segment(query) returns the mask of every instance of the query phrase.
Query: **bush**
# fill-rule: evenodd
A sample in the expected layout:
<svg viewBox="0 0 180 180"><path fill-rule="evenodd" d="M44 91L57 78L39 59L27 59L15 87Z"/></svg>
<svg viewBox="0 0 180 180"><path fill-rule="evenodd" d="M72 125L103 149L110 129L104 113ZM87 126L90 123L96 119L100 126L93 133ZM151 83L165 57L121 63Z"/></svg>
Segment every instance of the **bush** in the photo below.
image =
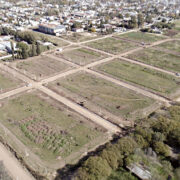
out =
<svg viewBox="0 0 180 180"><path fill-rule="evenodd" d="M122 155L128 156L130 154L134 152L134 151L137 146L137 145L133 138L131 137L124 137L119 140L118 141L117 146Z"/></svg>
<svg viewBox="0 0 180 180"><path fill-rule="evenodd" d="M118 157L117 157L115 152L111 151L109 151L105 149L105 151L104 149L100 155L100 157L101 157L106 160L111 168L115 170L116 169L118 168Z"/></svg>
<svg viewBox="0 0 180 180"><path fill-rule="evenodd" d="M167 157L171 154L170 153L169 147L162 142L155 142L153 145L153 147L156 153L161 155Z"/></svg>
<svg viewBox="0 0 180 180"><path fill-rule="evenodd" d="M95 157L91 157L89 158L83 163L82 168L79 169L77 174L77 178L75 179L84 180L101 180L106 177L108 177L111 173L112 169L111 168L105 159L100 158L102 157L96 156Z"/></svg>
<svg viewBox="0 0 180 180"><path fill-rule="evenodd" d="M141 135L137 134L136 133L134 137L136 141L139 146L139 147L144 148L148 147L149 144L148 143Z"/></svg>

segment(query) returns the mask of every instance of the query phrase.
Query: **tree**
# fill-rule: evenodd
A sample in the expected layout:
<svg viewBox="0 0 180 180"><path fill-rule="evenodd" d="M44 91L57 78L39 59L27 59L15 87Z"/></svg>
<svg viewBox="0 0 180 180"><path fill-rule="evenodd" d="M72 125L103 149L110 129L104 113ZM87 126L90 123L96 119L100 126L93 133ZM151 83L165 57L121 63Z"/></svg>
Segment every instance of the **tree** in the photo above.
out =
<svg viewBox="0 0 180 180"><path fill-rule="evenodd" d="M105 149L105 151L104 149L100 155L102 158L106 160L111 168L115 170L116 168L117 170L118 164L118 157L117 157L115 152L113 151L109 151Z"/></svg>
<svg viewBox="0 0 180 180"><path fill-rule="evenodd" d="M13 60L15 60L14 51L14 45L12 41L11 42L11 46L12 56Z"/></svg>
<svg viewBox="0 0 180 180"><path fill-rule="evenodd" d="M24 59L28 58L29 57L28 53L29 49L28 45L22 42L19 42L17 45L17 46L20 50L21 57Z"/></svg>
<svg viewBox="0 0 180 180"><path fill-rule="evenodd" d="M37 47L36 51L37 55L40 55L41 53L41 48L39 43L37 43Z"/></svg>
<svg viewBox="0 0 180 180"><path fill-rule="evenodd" d="M153 21L152 20L152 16L148 15L147 14L145 22L146 21L148 23L152 23Z"/></svg>
<svg viewBox="0 0 180 180"><path fill-rule="evenodd" d="M36 56L37 54L36 49L36 45L34 44L32 44L32 56Z"/></svg>
<svg viewBox="0 0 180 180"><path fill-rule="evenodd" d="M142 27L144 23L144 19L142 14L138 14L138 27Z"/></svg>
<svg viewBox="0 0 180 180"><path fill-rule="evenodd" d="M128 156L129 154L133 153L137 146L137 145L133 138L129 137L126 137L119 139L117 145L118 148L122 155Z"/></svg>
<svg viewBox="0 0 180 180"><path fill-rule="evenodd" d="M129 21L128 28L132 29L137 27L137 21L135 16L131 16L131 20Z"/></svg>
<svg viewBox="0 0 180 180"><path fill-rule="evenodd" d="M123 19L123 16L120 12L118 15L118 18Z"/></svg>
<svg viewBox="0 0 180 180"><path fill-rule="evenodd" d="M148 147L149 144L148 143L141 135L137 134L135 134L135 139L137 143L141 148L145 148Z"/></svg>
<svg viewBox="0 0 180 180"><path fill-rule="evenodd" d="M169 147L162 142L155 142L153 145L153 147L156 153L157 153L163 156L168 157L170 154Z"/></svg>
<svg viewBox="0 0 180 180"><path fill-rule="evenodd" d="M81 169L80 170L77 174L77 179L84 180L81 176L86 176L85 180L101 180L109 176L110 175L112 170L111 169L106 160L101 158L102 157L96 156L92 157L91 157L86 160L83 164Z"/></svg>

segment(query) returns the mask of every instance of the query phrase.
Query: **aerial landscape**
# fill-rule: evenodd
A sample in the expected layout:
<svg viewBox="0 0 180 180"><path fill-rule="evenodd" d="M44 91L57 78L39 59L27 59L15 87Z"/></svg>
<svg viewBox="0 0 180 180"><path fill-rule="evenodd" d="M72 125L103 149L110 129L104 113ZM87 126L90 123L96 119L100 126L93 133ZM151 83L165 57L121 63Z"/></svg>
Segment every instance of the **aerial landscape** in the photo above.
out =
<svg viewBox="0 0 180 180"><path fill-rule="evenodd" d="M180 175L180 0L174 0L86 0L0 0L0 180L149 180L180 180Z"/></svg>

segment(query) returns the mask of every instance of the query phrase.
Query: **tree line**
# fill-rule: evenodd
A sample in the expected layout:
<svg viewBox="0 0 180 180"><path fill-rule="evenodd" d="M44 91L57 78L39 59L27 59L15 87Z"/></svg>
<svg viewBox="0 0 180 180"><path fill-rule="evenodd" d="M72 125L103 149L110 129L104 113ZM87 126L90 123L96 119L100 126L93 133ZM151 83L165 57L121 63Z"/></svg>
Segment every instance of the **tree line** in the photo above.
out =
<svg viewBox="0 0 180 180"><path fill-rule="evenodd" d="M18 42L17 45L18 50L16 55L14 48L14 44L12 40L11 43L11 47L13 60L16 58L20 58L25 59L29 57L37 56L41 54L43 52L50 49L50 47L48 46L44 46L39 43L39 41L49 41L43 36L37 36L35 33L26 31L24 32L16 31L6 27L1 27L0 30L0 35L12 35L17 42Z"/></svg>
<svg viewBox="0 0 180 180"><path fill-rule="evenodd" d="M129 180L133 180L137 179L125 170L127 166L131 164L132 160L131 156L133 155L138 148L144 151L150 147L157 154L159 161L165 164L164 168L167 169L167 174L164 175L166 179L170 178L175 180L180 178L180 155L174 159L171 155L171 148L178 150L180 147L180 105L177 104L168 108L163 111L166 112L162 114L156 113L152 113L149 117L139 121L136 126L133 132L126 136L121 138L115 143L109 142L102 151L98 152L97 155L91 156L86 160L82 162L80 166L75 172L72 179L79 180L100 180L105 179L110 180L120 180L124 178ZM113 172L120 172L119 176L113 176Z"/></svg>

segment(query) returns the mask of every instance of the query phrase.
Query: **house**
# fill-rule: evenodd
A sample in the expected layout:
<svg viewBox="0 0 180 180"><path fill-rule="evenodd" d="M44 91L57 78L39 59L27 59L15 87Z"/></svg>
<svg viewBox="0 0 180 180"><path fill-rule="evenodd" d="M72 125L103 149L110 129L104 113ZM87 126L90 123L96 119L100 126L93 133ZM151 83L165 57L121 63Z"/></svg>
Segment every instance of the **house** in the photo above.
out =
<svg viewBox="0 0 180 180"><path fill-rule="evenodd" d="M0 50L5 51L7 50L10 54L12 51L11 42L9 41L4 41L0 42ZM15 51L19 50L16 48L16 43L13 43L14 48L14 52Z"/></svg>
<svg viewBox="0 0 180 180"><path fill-rule="evenodd" d="M82 28L73 28L72 31L79 33L84 32L84 29Z"/></svg>
<svg viewBox="0 0 180 180"><path fill-rule="evenodd" d="M66 31L66 27L63 25L48 24L40 24L39 27L39 31L50 34L55 34L53 35L65 33Z"/></svg>

